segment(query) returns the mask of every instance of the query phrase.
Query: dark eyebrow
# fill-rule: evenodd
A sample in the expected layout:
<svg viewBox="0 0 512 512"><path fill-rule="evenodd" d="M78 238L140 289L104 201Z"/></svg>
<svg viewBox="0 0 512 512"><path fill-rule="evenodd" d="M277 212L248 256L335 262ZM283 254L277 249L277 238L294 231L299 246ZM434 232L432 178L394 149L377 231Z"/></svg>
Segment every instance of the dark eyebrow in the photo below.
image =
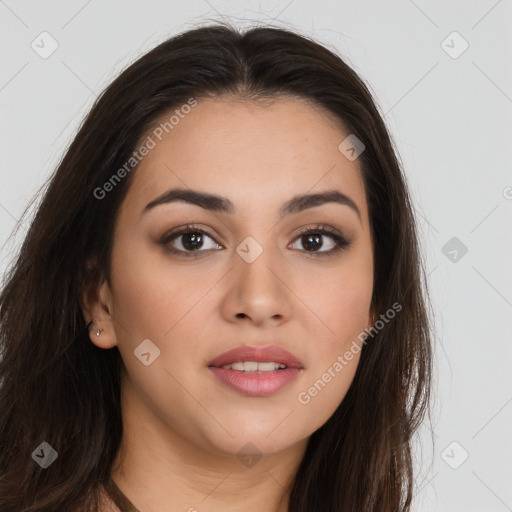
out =
<svg viewBox="0 0 512 512"><path fill-rule="evenodd" d="M224 213L232 214L236 211L233 203L227 198L204 192L186 189L170 189L147 204L142 213L144 213L152 209L156 206L178 201L196 205L207 210ZM286 215L298 213L306 209L319 206L328 203L335 203L347 206L357 213L361 222L361 214L355 202L348 196L336 190L330 190L320 193L299 195L295 196L282 206L279 213L281 218L285 217Z"/></svg>

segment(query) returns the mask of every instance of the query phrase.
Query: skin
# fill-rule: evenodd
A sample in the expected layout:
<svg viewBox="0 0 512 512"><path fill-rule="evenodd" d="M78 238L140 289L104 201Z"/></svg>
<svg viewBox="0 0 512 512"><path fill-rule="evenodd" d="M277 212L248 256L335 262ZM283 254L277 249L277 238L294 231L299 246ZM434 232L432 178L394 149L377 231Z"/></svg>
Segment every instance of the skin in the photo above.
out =
<svg viewBox="0 0 512 512"><path fill-rule="evenodd" d="M286 512L293 478L303 457L309 436L329 419L343 399L353 379L359 359L359 353L306 406L298 402L298 394L309 389L366 328L372 325L373 255L366 197L358 160L349 161L337 148L349 133L327 112L300 99L285 97L264 105L231 97L213 99L203 99L140 163L117 218L113 249L111 285L102 282L95 295L84 297L84 319L95 322L89 336L94 344L107 350L117 345L127 370L122 382L123 439L112 473L115 483L141 511L166 512L173 510L208 512L221 511ZM226 386L206 366L217 355L243 344L258 345L278 344L298 357L305 367L297 378L279 391L267 397L248 397ZM142 215L145 205L167 190L176 186L225 196L235 204L235 214L208 211L196 205L179 202L158 206ZM321 192L334 189L351 197L361 211L361 218L347 205L328 203L279 219L280 206L297 194ZM159 242L166 233L189 223L207 231L199 259L172 254ZM319 223L340 230L351 244L330 257L318 254L335 246L331 235L324 235L322 248L306 252L307 241L297 234L301 228L315 228ZM249 235L263 247L263 253L251 264L240 257L235 248ZM133 352L144 339L150 339L160 350L160 356L145 367ZM263 456L251 467L242 463L236 454L250 441ZM166 245L183 250L186 237L179 236ZM97 328L103 329L99 337L94 336Z"/></svg>

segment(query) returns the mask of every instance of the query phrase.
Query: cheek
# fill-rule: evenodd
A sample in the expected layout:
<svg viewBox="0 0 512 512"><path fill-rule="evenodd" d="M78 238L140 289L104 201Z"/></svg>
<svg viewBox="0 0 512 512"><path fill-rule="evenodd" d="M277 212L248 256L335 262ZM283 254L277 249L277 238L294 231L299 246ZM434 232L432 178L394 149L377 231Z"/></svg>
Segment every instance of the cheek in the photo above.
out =
<svg viewBox="0 0 512 512"><path fill-rule="evenodd" d="M356 254L340 263L338 269L322 276L317 273L316 278L316 286L304 287L302 291L306 303L315 314L308 316L310 324L306 331L315 333L309 348L310 359L309 374L301 395L298 396L298 403L316 417L319 425L326 421L343 399L355 375L359 361L364 329L368 327L370 306L373 289L372 258L366 253Z"/></svg>
<svg viewBox="0 0 512 512"><path fill-rule="evenodd" d="M339 349L349 342L368 326L369 312L373 290L373 273L371 257L367 253L363 254L354 253L345 259L341 259L335 268L313 272L309 271L308 279L304 280L299 293L301 298L313 314L307 316L318 325L315 329L327 350Z"/></svg>
<svg viewBox="0 0 512 512"><path fill-rule="evenodd" d="M129 375L129 381L143 398L145 404L157 414L166 416L168 421L176 421L165 405L171 401L178 402L187 396L180 385L195 371L194 360L190 356L204 320L205 314L201 299L214 284L212 276L205 275L201 280L193 279L192 272L167 265L160 248L139 247L120 240L112 257L112 286L115 292L114 313L117 343ZM149 359L153 361L148 366L136 355L150 352ZM187 384L192 390L193 385Z"/></svg>
<svg viewBox="0 0 512 512"><path fill-rule="evenodd" d="M316 300L316 309L321 320L312 320L319 326L314 329L313 343L309 346L310 362L306 378L296 398L298 409L304 418L308 418L308 428L316 429L323 425L333 414L345 397L357 371L363 339L360 335L367 326L372 289L372 283L368 275L358 275L352 274L331 281L323 287Z"/></svg>
<svg viewBox="0 0 512 512"><path fill-rule="evenodd" d="M165 339L182 319L187 318L208 290L213 284L213 276L207 273L199 279L194 278L192 267L172 265L166 258L162 247L156 245L149 248L143 244L132 243L128 240L119 240L112 259L112 283L115 294L114 315L122 328L119 332L123 338L127 336L135 340L148 338L158 340Z"/></svg>
<svg viewBox="0 0 512 512"><path fill-rule="evenodd" d="M326 339L336 343L345 342L350 338L359 334L367 325L372 292L372 286L363 275L358 280L357 276L352 276L347 279L333 280L324 288L322 298L324 302L320 311L324 312L322 318L326 325L329 329L325 337Z"/></svg>
<svg viewBox="0 0 512 512"><path fill-rule="evenodd" d="M198 363L202 366L205 341L217 330L209 325L215 317L211 307L216 304L214 287L222 278L225 272L203 271L199 276L193 265L171 265L159 250L138 250L135 246L125 251L119 250L113 261L112 283L115 293L116 336L119 350L133 382L144 393L146 400L154 405L167 403L171 399L178 403L184 400L182 385L191 390L198 385L197 379ZM135 356L149 352L156 354L154 361L147 366ZM118 248L123 249L122 243ZM189 405L194 406L193 401Z"/></svg>

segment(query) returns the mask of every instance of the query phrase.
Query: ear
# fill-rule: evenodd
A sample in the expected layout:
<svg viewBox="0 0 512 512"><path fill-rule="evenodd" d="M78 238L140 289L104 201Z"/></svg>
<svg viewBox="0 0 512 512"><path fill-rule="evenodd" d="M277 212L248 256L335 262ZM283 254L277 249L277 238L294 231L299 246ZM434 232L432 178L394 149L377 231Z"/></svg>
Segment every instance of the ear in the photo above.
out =
<svg viewBox="0 0 512 512"><path fill-rule="evenodd" d="M114 327L113 306L111 290L107 281L103 280L99 286L90 285L84 289L81 298L81 307L84 318L87 324L92 323L89 327L89 336L91 341L100 348L108 349L118 345ZM97 334L99 329L99 336Z"/></svg>

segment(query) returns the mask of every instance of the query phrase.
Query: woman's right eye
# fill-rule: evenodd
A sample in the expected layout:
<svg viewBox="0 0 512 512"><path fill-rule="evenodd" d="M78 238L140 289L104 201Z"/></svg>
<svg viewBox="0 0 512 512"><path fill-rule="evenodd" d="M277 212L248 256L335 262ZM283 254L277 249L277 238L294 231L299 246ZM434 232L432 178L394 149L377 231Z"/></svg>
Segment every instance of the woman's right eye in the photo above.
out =
<svg viewBox="0 0 512 512"><path fill-rule="evenodd" d="M214 249L223 249L206 231L192 226L188 226L184 228L170 233L164 236L160 243L173 253L181 255L195 257L199 253ZM209 247L204 248L205 239L210 239Z"/></svg>

